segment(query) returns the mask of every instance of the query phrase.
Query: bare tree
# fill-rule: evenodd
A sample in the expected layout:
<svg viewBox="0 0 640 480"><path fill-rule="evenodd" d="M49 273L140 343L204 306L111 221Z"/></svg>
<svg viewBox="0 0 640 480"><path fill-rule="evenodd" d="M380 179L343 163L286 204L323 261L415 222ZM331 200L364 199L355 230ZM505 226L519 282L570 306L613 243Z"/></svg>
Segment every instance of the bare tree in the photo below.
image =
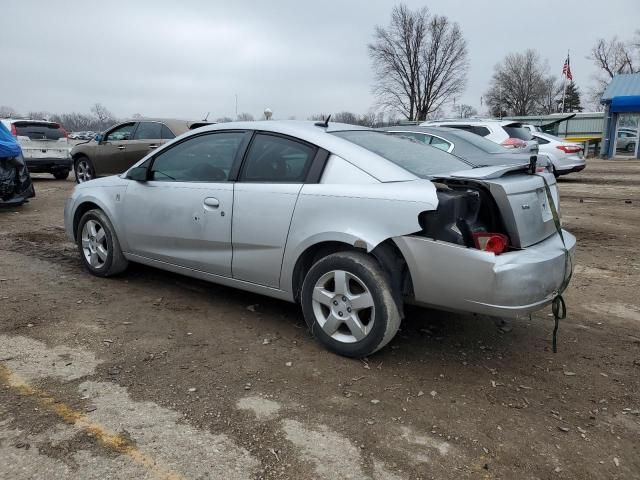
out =
<svg viewBox="0 0 640 480"><path fill-rule="evenodd" d="M237 121L254 121L254 116L249 113L244 112L239 114L238 113Z"/></svg>
<svg viewBox="0 0 640 480"><path fill-rule="evenodd" d="M215 120L216 123L226 123L233 122L233 119L229 117L223 116L224 117L220 117Z"/></svg>
<svg viewBox="0 0 640 480"><path fill-rule="evenodd" d="M466 41L458 24L450 21L446 16L431 15L426 7L413 11L403 4L393 7L390 24L386 27L376 26L374 33L374 42L368 45L369 53L372 60L375 77L373 92L377 96L379 105L386 109L397 111L409 120L423 120L457 94L461 93L465 87L468 64Z"/></svg>
<svg viewBox="0 0 640 480"><path fill-rule="evenodd" d="M479 113L477 111L473 106L465 104L461 104L454 107L454 116L461 118L467 118L475 116Z"/></svg>
<svg viewBox="0 0 640 480"><path fill-rule="evenodd" d="M522 53L509 53L504 60L494 67L494 72L489 89L484 96L491 112L505 111L513 115L527 115L536 113L536 108L542 101L545 95L545 88L549 80L547 75L548 67L535 50L529 49Z"/></svg>
<svg viewBox="0 0 640 480"><path fill-rule="evenodd" d="M595 86L590 89L590 95L592 102L599 103L602 96L609 82L615 75L625 73L636 73L640 72L640 29L635 34L635 39L628 41L624 41L615 36L609 40L599 39L592 49L589 57L599 71L593 77Z"/></svg>
<svg viewBox="0 0 640 480"><path fill-rule="evenodd" d="M13 118L18 117L20 116L18 112L13 108L9 106L1 105L0 108L0 118Z"/></svg>
<svg viewBox="0 0 640 480"><path fill-rule="evenodd" d="M542 91L542 95L540 96L536 110L538 114L551 114L559 111L559 106L562 101L561 96L563 92L563 83L554 76L551 76L544 79Z"/></svg>
<svg viewBox="0 0 640 480"><path fill-rule="evenodd" d="M115 117L105 106L100 103L95 103L90 109L90 111L95 117L97 121L97 125L99 130L106 129L116 121Z"/></svg>

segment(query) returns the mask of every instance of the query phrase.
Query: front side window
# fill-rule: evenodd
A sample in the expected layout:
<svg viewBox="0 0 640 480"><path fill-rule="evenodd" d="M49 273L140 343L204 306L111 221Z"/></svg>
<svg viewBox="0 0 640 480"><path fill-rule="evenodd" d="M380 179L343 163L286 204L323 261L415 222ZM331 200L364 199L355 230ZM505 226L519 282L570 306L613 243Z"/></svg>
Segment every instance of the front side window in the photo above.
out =
<svg viewBox="0 0 640 480"><path fill-rule="evenodd" d="M154 161L151 170L150 178L157 181L204 182L224 182L228 181L230 171L239 147L244 137L244 132L224 132L197 136L182 142L167 150L160 152Z"/></svg>
<svg viewBox="0 0 640 480"><path fill-rule="evenodd" d="M108 132L104 140L108 142L111 141L117 141L130 140L135 124L131 122L130 124L126 124L118 127Z"/></svg>
<svg viewBox="0 0 640 480"><path fill-rule="evenodd" d="M155 140L161 139L161 134L162 124L157 122L140 122L135 132L134 139L137 140L146 140L150 139Z"/></svg>
<svg viewBox="0 0 640 480"><path fill-rule="evenodd" d="M304 181L315 154L316 149L306 144L278 136L257 133L252 142L240 177L240 181L251 182L296 183Z"/></svg>

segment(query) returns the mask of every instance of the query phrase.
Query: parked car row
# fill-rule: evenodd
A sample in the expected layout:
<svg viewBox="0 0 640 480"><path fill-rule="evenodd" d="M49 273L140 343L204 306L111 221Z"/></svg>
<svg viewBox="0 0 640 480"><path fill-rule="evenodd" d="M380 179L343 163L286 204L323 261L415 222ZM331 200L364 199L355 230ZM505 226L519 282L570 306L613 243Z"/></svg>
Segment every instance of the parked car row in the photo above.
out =
<svg viewBox="0 0 640 480"><path fill-rule="evenodd" d="M68 137L69 139L78 140L90 140L94 138L97 134L96 132L90 131L80 131L78 132L74 132L70 133Z"/></svg>
<svg viewBox="0 0 640 480"><path fill-rule="evenodd" d="M384 347L397 333L407 303L449 310L510 317L529 314L546 306L565 289L571 275L576 239L560 227L558 196L554 175L535 161L527 139L503 152L475 134L451 128L424 126L386 132L342 124L284 121L244 122L209 125L189 131L195 125L185 122L178 128L168 121L122 123L92 142L76 147L73 153L80 182L64 207L66 234L77 244L79 256L88 271L103 278L123 272L132 261L298 303L312 334L330 350L351 357L364 357ZM518 126L491 123L511 138L521 134ZM150 140L138 132L161 129ZM178 139L163 138L164 126L172 132ZM118 159L133 151L138 161ZM95 176L123 172L119 175L87 181Z"/></svg>

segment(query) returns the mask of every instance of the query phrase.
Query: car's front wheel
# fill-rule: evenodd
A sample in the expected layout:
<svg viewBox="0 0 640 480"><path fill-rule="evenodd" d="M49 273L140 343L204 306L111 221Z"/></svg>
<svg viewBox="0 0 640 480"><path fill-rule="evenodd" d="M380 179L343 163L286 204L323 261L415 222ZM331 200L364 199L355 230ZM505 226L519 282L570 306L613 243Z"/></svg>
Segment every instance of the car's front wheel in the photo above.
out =
<svg viewBox="0 0 640 480"><path fill-rule="evenodd" d="M104 277L115 275L124 271L128 267L128 262L122 252L113 226L102 210L94 209L85 213L80 220L77 232L77 244L82 262L89 272L97 276Z"/></svg>
<svg viewBox="0 0 640 480"><path fill-rule="evenodd" d="M395 335L399 329L401 318L398 306L394 300L389 280L383 269L375 259L367 254L356 252L337 252L321 259L312 266L304 279L301 296L302 307L305 320L313 335L329 349L341 355L359 358L367 356L384 347Z"/></svg>
<svg viewBox="0 0 640 480"><path fill-rule="evenodd" d="M95 170L93 165L91 161L88 157L84 156L80 156L74 163L74 171L77 184L78 183L82 183L90 180L95 178Z"/></svg>

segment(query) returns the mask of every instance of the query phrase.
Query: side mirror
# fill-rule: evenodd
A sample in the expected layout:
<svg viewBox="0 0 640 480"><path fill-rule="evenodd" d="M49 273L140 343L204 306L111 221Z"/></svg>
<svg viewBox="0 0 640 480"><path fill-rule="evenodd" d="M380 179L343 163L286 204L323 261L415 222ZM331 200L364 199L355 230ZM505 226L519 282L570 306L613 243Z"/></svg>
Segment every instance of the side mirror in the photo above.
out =
<svg viewBox="0 0 640 480"><path fill-rule="evenodd" d="M130 169L124 178L140 182L147 182L148 171L147 167L140 166Z"/></svg>
<svg viewBox="0 0 640 480"><path fill-rule="evenodd" d="M96 134L94 138L96 142L100 143L103 139L103 135L101 134Z"/></svg>

